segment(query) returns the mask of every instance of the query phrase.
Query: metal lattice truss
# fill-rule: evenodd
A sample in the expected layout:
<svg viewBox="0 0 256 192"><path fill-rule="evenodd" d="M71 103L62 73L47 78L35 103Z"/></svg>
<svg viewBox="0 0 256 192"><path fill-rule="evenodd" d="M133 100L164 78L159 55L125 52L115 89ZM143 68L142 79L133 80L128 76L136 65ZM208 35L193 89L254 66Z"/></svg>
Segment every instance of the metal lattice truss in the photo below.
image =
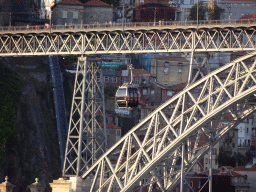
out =
<svg viewBox="0 0 256 192"><path fill-rule="evenodd" d="M199 52L224 51L254 51L256 47L256 31L252 23L252 27L236 28L226 29L228 28L194 29L167 29L169 28L158 30L138 30L134 31L130 30L124 31L115 31L77 32L58 33L18 34L1 35L0 40L0 56L27 55L54 55L59 54L63 55L68 54L96 54L119 53L150 53L173 52L190 52L194 51Z"/></svg>
<svg viewBox="0 0 256 192"><path fill-rule="evenodd" d="M240 58L218 69L189 86L158 108L126 134L123 138L110 149L86 172L81 177L91 182L91 191L151 191L156 188L162 191L170 191L180 182L186 185L187 182L181 182L180 178L185 176L209 149L211 145L214 146L225 134L256 109L256 100L254 95L256 91L256 61L255 59L256 51Z"/></svg>
<svg viewBox="0 0 256 192"><path fill-rule="evenodd" d="M76 75L74 87L73 99L71 112L69 126L66 149L63 172L63 176L74 175L78 175L82 172L86 171L90 165L97 161L100 156L105 152L106 148L107 140L106 133L105 110L103 90L101 85L97 81L101 76L100 69L96 62L88 62L87 57L80 57L78 59Z"/></svg>

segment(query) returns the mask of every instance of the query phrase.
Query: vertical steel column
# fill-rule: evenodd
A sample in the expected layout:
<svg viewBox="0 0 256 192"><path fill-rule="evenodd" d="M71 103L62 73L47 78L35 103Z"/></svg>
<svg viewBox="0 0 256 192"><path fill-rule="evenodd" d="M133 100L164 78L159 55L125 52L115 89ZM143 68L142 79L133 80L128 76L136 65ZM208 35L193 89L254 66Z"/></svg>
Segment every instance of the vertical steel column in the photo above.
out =
<svg viewBox="0 0 256 192"><path fill-rule="evenodd" d="M180 185L180 192L183 192L184 191L184 187L185 181L184 183L185 178L184 171L184 165L185 151L185 142L183 142L182 145L182 155L181 166L181 170Z"/></svg>
<svg viewBox="0 0 256 192"><path fill-rule="evenodd" d="M102 83L98 83L97 79L101 79L101 71L96 59L89 59L86 57L80 57L78 60L76 74L71 112L70 117L68 136L67 140L65 157L64 161L63 176L78 176L89 168L106 150L107 137L106 134L105 108L104 101L104 95Z"/></svg>
<svg viewBox="0 0 256 192"><path fill-rule="evenodd" d="M212 192L212 142L210 142L210 149L209 154L210 158L209 156L210 162L209 177L209 192Z"/></svg>

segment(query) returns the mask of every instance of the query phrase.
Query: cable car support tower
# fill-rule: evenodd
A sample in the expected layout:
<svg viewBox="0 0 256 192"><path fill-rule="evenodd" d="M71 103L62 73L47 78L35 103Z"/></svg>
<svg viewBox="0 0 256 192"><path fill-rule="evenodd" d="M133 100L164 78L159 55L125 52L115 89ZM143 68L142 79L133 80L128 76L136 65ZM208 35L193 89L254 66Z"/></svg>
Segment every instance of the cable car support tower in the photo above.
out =
<svg viewBox="0 0 256 192"><path fill-rule="evenodd" d="M90 166L94 164L102 154L106 151L107 143L106 129L105 112L104 96L101 68L98 58L79 57L78 59L74 87L73 97L71 110L66 148L63 171L63 176L80 176L84 172L88 170Z"/></svg>

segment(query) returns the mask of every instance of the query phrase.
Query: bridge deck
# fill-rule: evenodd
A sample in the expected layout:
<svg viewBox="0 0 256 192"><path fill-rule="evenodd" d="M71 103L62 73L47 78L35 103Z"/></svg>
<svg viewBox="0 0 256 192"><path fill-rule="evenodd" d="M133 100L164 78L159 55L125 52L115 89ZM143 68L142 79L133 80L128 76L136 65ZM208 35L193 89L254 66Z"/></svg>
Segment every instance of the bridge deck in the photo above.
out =
<svg viewBox="0 0 256 192"><path fill-rule="evenodd" d="M52 33L74 33L89 32L93 32L97 31L99 32L122 31L151 30L177 29L178 30L182 29L187 30L191 30L219 28L228 28L251 27L256 27L256 19L245 19L243 20L203 20L198 22L194 21L180 21L158 22L154 22L132 23L126 23L122 24L122 23L103 24L95 23L97 24L71 25L52 25L52 27L42 25L34 26L16 26L0 27L0 35L8 34L6 35L13 34L28 34L35 33L39 34Z"/></svg>

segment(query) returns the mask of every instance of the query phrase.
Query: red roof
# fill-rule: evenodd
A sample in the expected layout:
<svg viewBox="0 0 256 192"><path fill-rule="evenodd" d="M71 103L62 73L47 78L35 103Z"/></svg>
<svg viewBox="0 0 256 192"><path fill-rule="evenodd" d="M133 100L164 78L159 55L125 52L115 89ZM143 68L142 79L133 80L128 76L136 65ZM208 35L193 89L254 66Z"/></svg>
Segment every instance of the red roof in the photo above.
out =
<svg viewBox="0 0 256 192"><path fill-rule="evenodd" d="M77 0L63 0L60 2L58 3L60 4L73 5L83 5L83 3L82 3Z"/></svg>
<svg viewBox="0 0 256 192"><path fill-rule="evenodd" d="M133 72L133 76L135 77L139 77L143 75L147 75L155 77L153 76L155 75L150 74L150 73L143 69L133 69L132 72ZM130 69L129 72L128 76L130 76Z"/></svg>
<svg viewBox="0 0 256 192"><path fill-rule="evenodd" d="M239 19L256 19L256 14L249 14L245 15Z"/></svg>
<svg viewBox="0 0 256 192"><path fill-rule="evenodd" d="M170 87L173 91L180 91L184 89L187 85L187 83L180 83L182 84L177 84Z"/></svg>
<svg viewBox="0 0 256 192"><path fill-rule="evenodd" d="M112 123L106 123L106 128L115 129L121 129L121 127L117 126ZM99 123L101 127L103 127L103 123L101 122Z"/></svg>
<svg viewBox="0 0 256 192"><path fill-rule="evenodd" d="M110 5L106 3L99 0L91 0L89 1L85 3L84 2L84 6L88 6L99 7L112 7Z"/></svg>
<svg viewBox="0 0 256 192"><path fill-rule="evenodd" d="M233 171L256 171L256 164L254 164L254 166L253 164L251 168L245 168L245 166L239 166L234 168Z"/></svg>

